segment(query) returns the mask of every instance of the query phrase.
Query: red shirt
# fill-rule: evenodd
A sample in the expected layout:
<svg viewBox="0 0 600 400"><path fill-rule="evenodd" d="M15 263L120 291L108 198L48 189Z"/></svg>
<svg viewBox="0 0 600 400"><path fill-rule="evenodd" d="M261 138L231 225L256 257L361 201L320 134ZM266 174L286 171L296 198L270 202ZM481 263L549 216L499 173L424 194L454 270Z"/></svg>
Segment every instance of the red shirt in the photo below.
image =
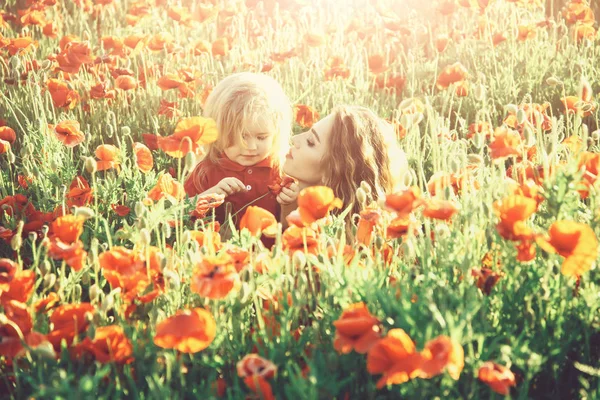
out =
<svg viewBox="0 0 600 400"><path fill-rule="evenodd" d="M276 183L279 179L279 173L270 157L252 166L243 166L224 156L218 160L218 164L206 159L200 162L185 181L184 188L188 196L193 197L205 191L218 184L223 178L234 177L240 180L246 186L247 191L234 194L226 197L224 204L215 210L215 219L221 223L225 223L225 211L227 202L232 204L231 215L235 214L249 203L266 194L266 196L251 204L268 210L279 220L280 207L276 200L276 197L269 193L268 185ZM239 229L239 222L245 211L243 211L233 218L235 224ZM202 170L203 175L201 179L197 178Z"/></svg>

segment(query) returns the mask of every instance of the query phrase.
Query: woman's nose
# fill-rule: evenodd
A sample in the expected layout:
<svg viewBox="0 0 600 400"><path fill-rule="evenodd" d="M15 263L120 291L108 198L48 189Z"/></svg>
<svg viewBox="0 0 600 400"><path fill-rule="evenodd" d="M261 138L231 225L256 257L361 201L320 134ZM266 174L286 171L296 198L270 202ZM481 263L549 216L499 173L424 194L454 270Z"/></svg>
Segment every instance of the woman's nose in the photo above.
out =
<svg viewBox="0 0 600 400"><path fill-rule="evenodd" d="M297 135L291 138L291 146L297 148L299 148L299 141Z"/></svg>

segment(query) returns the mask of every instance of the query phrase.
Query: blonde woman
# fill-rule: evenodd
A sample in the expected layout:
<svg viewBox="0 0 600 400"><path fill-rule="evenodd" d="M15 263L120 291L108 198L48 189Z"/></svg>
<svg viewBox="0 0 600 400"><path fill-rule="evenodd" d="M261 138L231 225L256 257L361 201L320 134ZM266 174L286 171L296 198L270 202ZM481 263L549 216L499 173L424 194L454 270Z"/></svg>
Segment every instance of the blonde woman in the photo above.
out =
<svg viewBox="0 0 600 400"><path fill-rule="evenodd" d="M198 164L186 180L184 186L188 197L214 193L226 195L226 202L231 203L231 214L236 213L252 202L277 216L280 212L278 204L287 204L294 201L298 192L297 186L286 188L275 198L271 196L263 196L269 192L268 186L279 180L281 166L281 161L287 150L292 121L292 110L290 101L277 81L267 75L244 72L228 76L218 83L206 100L203 116L215 119L219 134L218 139L208 147L206 156ZM225 205L216 209L216 219L222 223L225 218Z"/></svg>
<svg viewBox="0 0 600 400"><path fill-rule="evenodd" d="M354 213L359 213L361 206L356 198L356 192L364 180L370 187L372 194L376 199L401 188L408 166L405 153L400 149L394 136L392 126L367 108L356 106L339 106L307 131L292 138L292 144L283 166L284 173L296 179L300 190L308 186L323 185L332 188L335 195L343 201L345 207L352 205L351 211L348 215L348 222ZM282 221L297 206L295 201L282 207Z"/></svg>

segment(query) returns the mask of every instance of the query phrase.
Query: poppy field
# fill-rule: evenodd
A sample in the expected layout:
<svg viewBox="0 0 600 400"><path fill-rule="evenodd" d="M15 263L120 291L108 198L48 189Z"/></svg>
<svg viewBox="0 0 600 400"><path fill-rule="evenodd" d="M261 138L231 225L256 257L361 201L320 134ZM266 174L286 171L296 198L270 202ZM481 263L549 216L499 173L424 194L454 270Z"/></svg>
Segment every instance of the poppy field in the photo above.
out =
<svg viewBox="0 0 600 400"><path fill-rule="evenodd" d="M586 0L554 1L532 0L337 1L279 0L4 0L0 21L0 398L399 399L477 399L481 398L600 399L600 272L597 266L600 213L599 39L595 5ZM363 105L391 123L409 162L405 189L376 200L365 185L356 193L363 209L348 229L343 221L347 206L327 187L306 188L299 197L297 219L284 231L276 217L250 205L240 217L241 230L213 222L213 209L224 200L215 195L189 199L182 183L218 131L201 114L209 92L222 78L240 71L262 72L279 81L295 108L294 133L303 132L339 104ZM273 249L265 248L260 236L274 237ZM287 181L270 188L274 196Z"/></svg>

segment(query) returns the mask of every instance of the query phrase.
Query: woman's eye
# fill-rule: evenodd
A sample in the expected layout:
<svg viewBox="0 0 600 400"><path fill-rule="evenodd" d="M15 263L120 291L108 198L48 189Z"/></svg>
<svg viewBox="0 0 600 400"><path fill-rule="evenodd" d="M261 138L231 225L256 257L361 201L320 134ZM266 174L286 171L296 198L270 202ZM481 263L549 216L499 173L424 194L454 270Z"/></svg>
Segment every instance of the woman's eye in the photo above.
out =
<svg viewBox="0 0 600 400"><path fill-rule="evenodd" d="M307 141L307 143L309 147L313 147L315 145L314 141L310 140L309 138Z"/></svg>

